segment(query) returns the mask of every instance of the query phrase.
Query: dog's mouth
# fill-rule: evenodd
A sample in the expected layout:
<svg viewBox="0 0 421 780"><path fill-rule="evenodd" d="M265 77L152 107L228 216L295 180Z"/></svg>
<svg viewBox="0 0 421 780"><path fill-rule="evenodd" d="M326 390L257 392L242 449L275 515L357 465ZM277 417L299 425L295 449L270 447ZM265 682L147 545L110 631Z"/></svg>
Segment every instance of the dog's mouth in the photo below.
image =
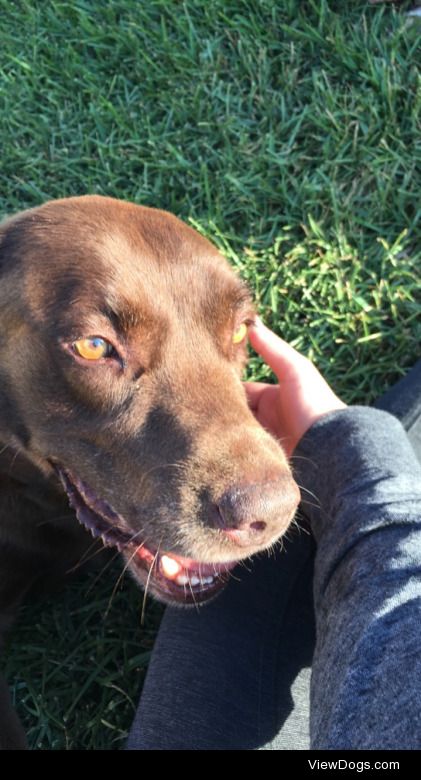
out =
<svg viewBox="0 0 421 780"><path fill-rule="evenodd" d="M229 573L239 561L233 561L222 563L205 563L181 556L170 551L164 551L146 543L139 535L130 528L125 519L104 500L98 497L88 485L55 462L54 467L68 496L70 505L74 510L79 521L95 538L101 538L104 545L116 547L124 557L128 566L138 581L154 596L165 603L175 603L180 605L199 604L211 599L224 589L230 577Z"/></svg>

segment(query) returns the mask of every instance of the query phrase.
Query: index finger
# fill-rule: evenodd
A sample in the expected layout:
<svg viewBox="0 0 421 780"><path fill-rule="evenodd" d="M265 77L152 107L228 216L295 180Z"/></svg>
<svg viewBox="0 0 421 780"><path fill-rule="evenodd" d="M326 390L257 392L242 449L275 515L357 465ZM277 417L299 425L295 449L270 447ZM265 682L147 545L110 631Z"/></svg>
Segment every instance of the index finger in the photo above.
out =
<svg viewBox="0 0 421 780"><path fill-rule="evenodd" d="M257 318L256 323L250 326L248 332L249 340L251 345L271 368L280 381L285 378L285 372L293 370L296 371L298 365L307 360L285 341L275 334L263 324L261 320Z"/></svg>

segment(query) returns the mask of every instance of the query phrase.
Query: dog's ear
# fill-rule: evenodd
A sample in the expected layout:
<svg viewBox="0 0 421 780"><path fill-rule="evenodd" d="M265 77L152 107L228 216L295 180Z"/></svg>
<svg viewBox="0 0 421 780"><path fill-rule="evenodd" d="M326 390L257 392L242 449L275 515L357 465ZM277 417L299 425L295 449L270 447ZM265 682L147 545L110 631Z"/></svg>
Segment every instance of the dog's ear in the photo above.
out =
<svg viewBox="0 0 421 780"><path fill-rule="evenodd" d="M15 232L13 228L20 215L21 214L7 217L0 222L0 275L7 271L8 264L8 256L10 258L13 233Z"/></svg>
<svg viewBox="0 0 421 780"><path fill-rule="evenodd" d="M4 218L0 223L0 272L1 274L5 265L5 255L6 251L5 244L5 238L7 231L7 227L9 222L11 218Z"/></svg>
<svg viewBox="0 0 421 780"><path fill-rule="evenodd" d="M7 325L10 318L10 312L19 304L20 286L19 260L24 252L24 237L25 233L23 216L26 212L20 212L19 214L9 217L0 222L0 338L0 344L8 329Z"/></svg>
<svg viewBox="0 0 421 780"><path fill-rule="evenodd" d="M24 225L29 213L33 210L26 210L5 218L0 223L0 274L6 273L8 268L14 263L14 259L20 254L21 250L19 246L22 242L25 234Z"/></svg>
<svg viewBox="0 0 421 780"><path fill-rule="evenodd" d="M25 450L30 438L19 412L19 405L11 389L13 384L10 380L10 367L13 363L13 349L9 348L15 333L19 331L20 308L24 306L23 297L20 292L20 286L21 276L19 272L19 259L24 251L26 232L25 227L28 211L24 211L6 218L0 224L0 452L5 443L16 447L16 451ZM5 449L5 458L7 453Z"/></svg>

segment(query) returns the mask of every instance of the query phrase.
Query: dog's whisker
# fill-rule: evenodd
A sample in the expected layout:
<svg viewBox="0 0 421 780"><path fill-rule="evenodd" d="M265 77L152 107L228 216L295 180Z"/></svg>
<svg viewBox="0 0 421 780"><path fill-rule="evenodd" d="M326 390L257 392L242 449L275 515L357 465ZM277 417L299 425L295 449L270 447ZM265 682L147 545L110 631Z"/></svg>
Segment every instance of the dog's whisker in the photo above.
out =
<svg viewBox="0 0 421 780"><path fill-rule="evenodd" d="M109 601L105 615L106 618L112 605L112 601L119 586L130 564L139 551L145 545L144 541L143 543L136 547L130 558L128 559L119 575L115 584L112 591ZM119 551L115 554L118 555Z"/></svg>
<svg viewBox="0 0 421 780"><path fill-rule="evenodd" d="M117 549L114 554L110 558L104 565L98 573L90 587L88 589L87 593L89 594L106 571L114 562L119 555L119 551ZM102 552L104 548L100 548L97 552Z"/></svg>
<svg viewBox="0 0 421 780"><path fill-rule="evenodd" d="M142 528L137 531L138 532L133 533L131 537L130 538L129 544L131 544L136 540L138 536L144 534L146 529Z"/></svg>
<svg viewBox="0 0 421 780"><path fill-rule="evenodd" d="M297 485L299 488L299 489L304 491L310 495L317 501L319 501L319 500L316 494L315 494L311 491L305 487L297 483ZM319 507L320 509L320 505L319 503ZM302 501L301 502L302 504Z"/></svg>
<svg viewBox="0 0 421 780"><path fill-rule="evenodd" d="M11 448L11 446L7 444L5 444L0 450L0 455L4 453L7 449Z"/></svg>
<svg viewBox="0 0 421 780"><path fill-rule="evenodd" d="M144 624L144 620L146 605L146 600L149 583L152 573L153 568L159 555L160 545L161 547L162 537L159 543L158 548L148 573L148 575L144 591L144 595L143 599L141 617L141 622L142 627Z"/></svg>
<svg viewBox="0 0 421 780"><path fill-rule="evenodd" d="M311 506L319 510L321 509L321 505L307 500L306 499L302 499L300 503L303 505L310 506Z"/></svg>
<svg viewBox="0 0 421 780"><path fill-rule="evenodd" d="M94 559L100 553L104 552L105 547L103 543L100 548L96 550L89 556L89 553L95 545L100 543L102 541L100 538L96 538L90 546L84 553L78 563L68 570L69 574L73 573L83 566ZM106 570L115 560L121 552L117 549L110 559L101 569L94 581L93 585L95 585ZM141 530L133 534L130 540L130 545L137 536L143 532L142 528ZM90 591L93 586L91 586Z"/></svg>
<svg viewBox="0 0 421 780"><path fill-rule="evenodd" d="M54 523L66 520L71 521L73 524L74 520L74 515L66 514L65 515L61 515L55 516L39 522L36 525L37 528L40 528L46 525L51 525L49 524Z"/></svg>
<svg viewBox="0 0 421 780"><path fill-rule="evenodd" d="M311 531L305 526L301 525L298 519L294 522L294 530L298 531L299 533L303 533L309 536L311 536Z"/></svg>
<svg viewBox="0 0 421 780"><path fill-rule="evenodd" d="M307 462L314 466L317 466L317 462L312 459L306 456L304 456L292 454L293 455L289 456L289 461L296 460L302 460Z"/></svg>
<svg viewBox="0 0 421 780"><path fill-rule="evenodd" d="M12 478L12 470L17 458L22 451L23 453L23 448L19 447L18 447L14 453L13 456L12 460L9 466L9 471L8 476Z"/></svg>
<svg viewBox="0 0 421 780"><path fill-rule="evenodd" d="M79 560L79 561L66 571L66 574L71 574L73 573L94 559L98 554L103 552L104 549L102 545L91 553L94 547L98 546L100 539L95 539L88 548L84 551Z"/></svg>
<svg viewBox="0 0 421 780"><path fill-rule="evenodd" d="M196 601L194 592L190 582L190 580L188 580L188 583L190 591L192 596L193 602L197 612L199 612L199 608Z"/></svg>

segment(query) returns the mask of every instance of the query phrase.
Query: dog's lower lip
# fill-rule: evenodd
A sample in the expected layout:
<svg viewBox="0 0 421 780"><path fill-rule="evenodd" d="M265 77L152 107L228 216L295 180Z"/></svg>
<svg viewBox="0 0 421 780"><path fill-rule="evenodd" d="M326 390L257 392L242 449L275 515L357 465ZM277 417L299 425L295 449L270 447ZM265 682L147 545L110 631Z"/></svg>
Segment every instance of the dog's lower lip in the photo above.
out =
<svg viewBox="0 0 421 780"><path fill-rule="evenodd" d="M238 561L231 561L224 563L205 563L181 556L170 551L159 551L147 545L130 529L123 517L116 512L108 503L97 497L93 490L85 483L56 462L51 462L60 479L80 523L95 537L100 537L105 545L114 546L123 554L129 567L137 574L140 570L145 573L139 577L149 587L161 600L186 604L193 603L198 604L211 598L224 588L228 580L230 570L236 565Z"/></svg>

